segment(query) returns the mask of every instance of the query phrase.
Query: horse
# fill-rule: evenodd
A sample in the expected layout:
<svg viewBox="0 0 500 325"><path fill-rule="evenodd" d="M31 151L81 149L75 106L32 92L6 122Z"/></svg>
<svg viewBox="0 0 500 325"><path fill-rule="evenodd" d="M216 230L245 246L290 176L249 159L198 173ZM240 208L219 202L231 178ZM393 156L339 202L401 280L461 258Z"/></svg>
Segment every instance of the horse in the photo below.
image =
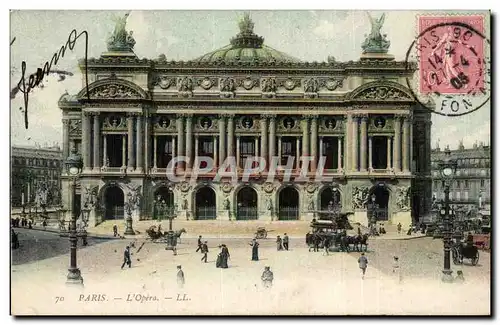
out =
<svg viewBox="0 0 500 325"><path fill-rule="evenodd" d="M367 247L368 243L367 243L369 236L370 235L366 233L362 235L358 235L356 238L356 247L357 251L362 251L363 249L363 244L365 247L365 252L367 251Z"/></svg>
<svg viewBox="0 0 500 325"><path fill-rule="evenodd" d="M181 236L183 233L187 233L187 231L183 228L178 231L176 231L174 232L176 237L177 238L179 243L181 243Z"/></svg>

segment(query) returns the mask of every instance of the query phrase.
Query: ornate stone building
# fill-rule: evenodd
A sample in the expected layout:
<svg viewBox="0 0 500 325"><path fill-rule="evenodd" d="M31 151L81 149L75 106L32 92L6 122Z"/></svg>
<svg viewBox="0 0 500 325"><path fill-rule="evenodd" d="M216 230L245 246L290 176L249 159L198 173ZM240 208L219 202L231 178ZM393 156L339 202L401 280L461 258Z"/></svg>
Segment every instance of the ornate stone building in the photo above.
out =
<svg viewBox="0 0 500 325"><path fill-rule="evenodd" d="M11 150L11 207L22 207L23 204L39 205L44 204L51 206L60 204L60 200L62 160L62 150L58 147L41 147L13 146Z"/></svg>
<svg viewBox="0 0 500 325"><path fill-rule="evenodd" d="M491 201L491 157L490 146L487 146L482 143L474 144L472 148L465 148L461 141L457 149L451 151L448 146L445 150L441 150L438 145L432 150L431 157L432 161L431 163L433 182L433 197L439 201L444 199L444 183L440 176L439 161L445 158L446 151L449 151L451 159L457 159L458 166L456 174L450 186L450 198L454 206L468 210L472 209L481 210L490 205Z"/></svg>
<svg viewBox="0 0 500 325"><path fill-rule="evenodd" d="M84 167L78 191L82 202L92 202L91 223L98 223L105 219L123 218L123 206L129 199L135 202L134 218L148 219L156 216L156 201L177 206L179 217L191 220L211 219L234 220L311 220L314 210L325 210L331 200L345 212L352 212L354 218L365 223L371 208L377 209L379 219L409 225L412 216L428 213L431 203L430 150L430 112L417 106L406 84L406 77L413 73L404 62L399 62L387 53L388 41L375 39L368 42L372 50L380 42L386 42L379 52L365 52L358 61L338 62L330 58L325 62L304 62L265 45L263 38L254 34L252 21L246 15L239 25L240 31L225 47L189 61L167 61L163 55L157 60L138 59L131 50L135 42L125 31L115 31L108 44L109 52L88 60L88 95L85 85L77 95L63 94L58 103L63 112L64 158L73 146L83 155ZM279 164L286 165L288 158L312 157L305 180L299 174L299 165L294 160L289 181L282 171L273 179L269 179L267 169L242 179L246 158L259 156L270 162L272 156L279 156ZM218 167L228 157L236 157L238 181L235 185L227 178L214 180L217 168L201 174L193 181L193 161L195 156L210 156ZM169 181L166 167L174 156L189 156L191 161L174 169L177 177L187 177L181 182ZM320 156L325 157L323 177L332 177L329 181L314 182L314 177L321 165ZM69 180L63 172L64 190L69 194ZM84 62L80 61L80 69L84 72ZM70 195L63 197L69 205ZM373 195L377 205L370 204Z"/></svg>

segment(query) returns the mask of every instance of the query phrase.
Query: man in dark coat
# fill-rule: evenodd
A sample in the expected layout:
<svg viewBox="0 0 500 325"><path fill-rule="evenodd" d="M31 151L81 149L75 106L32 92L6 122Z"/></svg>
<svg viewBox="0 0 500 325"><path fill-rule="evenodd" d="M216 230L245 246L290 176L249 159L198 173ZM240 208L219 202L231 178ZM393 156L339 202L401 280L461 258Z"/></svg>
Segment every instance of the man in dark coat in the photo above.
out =
<svg viewBox="0 0 500 325"><path fill-rule="evenodd" d="M263 270L263 274L261 276L262 283L264 287L265 288L269 288L272 286L273 278L273 272L271 271L269 266L266 266L264 272Z"/></svg>
<svg viewBox="0 0 500 325"><path fill-rule="evenodd" d="M253 239L253 240L250 244L252 247L252 261L258 261L259 259L258 255L258 251L259 243L255 240L257 239Z"/></svg>
<svg viewBox="0 0 500 325"><path fill-rule="evenodd" d="M17 233L15 232L13 228L11 228L11 236L12 244L12 248L15 249L19 248L19 242Z"/></svg>
<svg viewBox="0 0 500 325"><path fill-rule="evenodd" d="M201 253L203 254L203 258L202 256L201 261L205 261L203 262L207 263L207 253L209 252L208 249L207 241L205 241L201 246Z"/></svg>
<svg viewBox="0 0 500 325"><path fill-rule="evenodd" d="M287 234L288 233L284 233L283 241L283 245L284 249L288 251L289 247L289 238Z"/></svg>
<svg viewBox="0 0 500 325"><path fill-rule="evenodd" d="M114 237L117 237L118 235L118 228L116 224L114 224L113 227L113 233Z"/></svg>
<svg viewBox="0 0 500 325"><path fill-rule="evenodd" d="M202 240L202 236L200 235L198 239L198 247L196 251L196 252L201 251L203 254L202 247L203 245Z"/></svg>
<svg viewBox="0 0 500 325"><path fill-rule="evenodd" d="M126 264L130 267L129 268L131 267L131 259L130 248L131 247L127 246L124 252L124 259L123 263L121 267L122 270Z"/></svg>
<svg viewBox="0 0 500 325"><path fill-rule="evenodd" d="M277 241L276 239L277 246L277 250L279 251L283 250L282 241L281 237L279 236L277 236Z"/></svg>
<svg viewBox="0 0 500 325"><path fill-rule="evenodd" d="M362 271L362 279L364 279L365 274L368 262L368 261L364 253L361 253L361 255L359 259L358 260L359 267Z"/></svg>

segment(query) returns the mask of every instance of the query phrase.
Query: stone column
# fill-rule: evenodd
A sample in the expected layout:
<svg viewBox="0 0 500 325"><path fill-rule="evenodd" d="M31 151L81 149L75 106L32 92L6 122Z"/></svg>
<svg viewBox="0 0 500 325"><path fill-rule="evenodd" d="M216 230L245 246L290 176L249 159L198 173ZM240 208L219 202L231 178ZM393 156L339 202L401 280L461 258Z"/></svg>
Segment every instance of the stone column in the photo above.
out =
<svg viewBox="0 0 500 325"><path fill-rule="evenodd" d="M133 171L134 169L134 163L135 159L134 152L134 140L133 142L134 134L134 116L130 115L129 115L127 119L128 133L128 148L127 152L128 156L127 165L127 170L129 171Z"/></svg>
<svg viewBox="0 0 500 325"><path fill-rule="evenodd" d="M319 139L319 157L322 157L323 155L323 145L324 147L323 140L323 136L320 136Z"/></svg>
<svg viewBox="0 0 500 325"><path fill-rule="evenodd" d="M391 137L388 136L387 139L387 168L389 171L392 167L391 160Z"/></svg>
<svg viewBox="0 0 500 325"><path fill-rule="evenodd" d="M358 122L359 118L357 116L353 116L352 127L352 170L357 172L359 167L358 162Z"/></svg>
<svg viewBox="0 0 500 325"><path fill-rule="evenodd" d="M427 174L431 172L430 166L431 168L431 132L432 122L430 121L426 121L425 124L425 156L423 159L424 170Z"/></svg>
<svg viewBox="0 0 500 325"><path fill-rule="evenodd" d="M143 167L143 133L142 135L143 122L142 115L138 115L137 117L136 134L136 149L137 153L136 162L136 172L140 173L144 172Z"/></svg>
<svg viewBox="0 0 500 325"><path fill-rule="evenodd" d="M309 118L305 115L302 121L302 156L306 157L309 156Z"/></svg>
<svg viewBox="0 0 500 325"><path fill-rule="evenodd" d="M257 157L259 156L259 137L256 136L254 140L255 141L255 145L254 156Z"/></svg>
<svg viewBox="0 0 500 325"><path fill-rule="evenodd" d="M193 163L194 161L199 155L199 136L197 135L195 135L195 146L193 158ZM193 164L190 165L193 166Z"/></svg>
<svg viewBox="0 0 500 325"><path fill-rule="evenodd" d="M261 156L264 160L266 164L266 171L268 168L268 153L269 155L268 148L268 135L267 118L264 116L262 116L260 121L261 135L261 145L260 154Z"/></svg>
<svg viewBox="0 0 500 325"><path fill-rule="evenodd" d="M64 119L62 120L63 124L63 161L64 161L68 158L70 150L69 131L70 133L70 122L68 119Z"/></svg>
<svg viewBox="0 0 500 325"><path fill-rule="evenodd" d="M270 116L269 125L269 133L270 131L269 140L269 154L268 161L270 162L272 158L272 157L276 155L276 116Z"/></svg>
<svg viewBox="0 0 500 325"><path fill-rule="evenodd" d="M219 137L215 136L213 138L214 148L213 146L214 156L214 168L218 166L218 147L219 149L218 142L218 138ZM222 136L221 140L223 138Z"/></svg>
<svg viewBox="0 0 500 325"><path fill-rule="evenodd" d="M403 143L402 150L403 168L403 172L409 172L409 153L410 149L409 132L409 120L406 116L403 120Z"/></svg>
<svg viewBox="0 0 500 325"><path fill-rule="evenodd" d="M145 141L144 150L144 168L146 171L149 170L150 166L151 141L150 139L151 129L150 131L151 125L150 120L151 118L148 113L147 114L144 118L144 143Z"/></svg>
<svg viewBox="0 0 500 325"><path fill-rule="evenodd" d="M411 114L409 117L409 171L412 172L413 170L413 117Z"/></svg>
<svg viewBox="0 0 500 325"><path fill-rule="evenodd" d="M393 148L394 166L394 171L398 173L401 169L401 157L400 153L401 147L401 126L400 117L399 115L395 115L394 120L394 144Z"/></svg>
<svg viewBox="0 0 500 325"><path fill-rule="evenodd" d="M107 162L107 136L105 133L103 136L103 157L102 166L104 167L108 167Z"/></svg>
<svg viewBox="0 0 500 325"><path fill-rule="evenodd" d="M158 160L157 149L157 142L158 140L156 135L154 135L153 138L153 148L154 146L153 153L153 158L154 162L153 168L156 169L157 167Z"/></svg>
<svg viewBox="0 0 500 325"><path fill-rule="evenodd" d="M344 169L348 171L352 171L352 165L351 156L352 150L351 146L352 142L352 116L351 114L347 114L347 115L344 119L345 124L344 149Z"/></svg>
<svg viewBox="0 0 500 325"><path fill-rule="evenodd" d="M221 166L224 161L226 157L226 127L225 116L223 115L219 115L219 141L218 154ZM218 163L214 165L218 166Z"/></svg>
<svg viewBox="0 0 500 325"><path fill-rule="evenodd" d="M173 136L171 137L172 147L172 157L175 157L176 153L176 140L175 136ZM168 162L167 163L168 165Z"/></svg>
<svg viewBox="0 0 500 325"><path fill-rule="evenodd" d="M90 149L90 113L88 112L82 112L82 154L81 152L83 159L83 170L87 172L91 170L91 165L90 161L91 159L90 154L91 156Z"/></svg>
<svg viewBox="0 0 500 325"><path fill-rule="evenodd" d="M237 136L236 149L236 160L237 168L241 168L240 161L240 136Z"/></svg>
<svg viewBox="0 0 500 325"><path fill-rule="evenodd" d="M227 126L228 130L227 131L227 147L228 145L227 157L233 157L235 156L234 149L234 131L235 133L234 124L234 117L235 116L231 115L228 117Z"/></svg>
<svg viewBox="0 0 500 325"><path fill-rule="evenodd" d="M178 149L177 156L180 156L178 157L184 156L185 149L184 132L184 119L182 115L177 115L176 125L177 129L177 151ZM183 170L186 163L182 162L176 165L176 166L179 170ZM155 157L155 161L156 163L156 159ZM156 158L156 153L155 156Z"/></svg>
<svg viewBox="0 0 500 325"><path fill-rule="evenodd" d="M339 136L338 139L338 167L339 171L343 169L342 162L342 137Z"/></svg>
<svg viewBox="0 0 500 325"><path fill-rule="evenodd" d="M373 159L373 138L371 135L369 138L369 156L368 160L369 164L369 171L372 171L373 169L373 163L372 165Z"/></svg>
<svg viewBox="0 0 500 325"><path fill-rule="evenodd" d="M295 166L298 170L300 167L300 137L297 137L296 140L296 154L295 161L296 159Z"/></svg>
<svg viewBox="0 0 500 325"><path fill-rule="evenodd" d="M281 165L282 146L282 137L280 136L278 136L278 154L277 152L278 157L278 161L279 161L278 165Z"/></svg>
<svg viewBox="0 0 500 325"><path fill-rule="evenodd" d="M362 117L361 115L361 144L360 153L361 171L366 171L367 167L366 147L367 141L367 127L368 117L367 115L363 115ZM371 156L370 159L371 161Z"/></svg>
<svg viewBox="0 0 500 325"><path fill-rule="evenodd" d="M126 143L127 139L125 134L123 134L122 139L122 169L124 169L126 168L127 160L127 156Z"/></svg>
<svg viewBox="0 0 500 325"><path fill-rule="evenodd" d="M313 172L316 171L317 161L317 155L318 157L317 150L318 130L318 117L314 116L311 121L311 155L313 159L311 163L311 169Z"/></svg>
<svg viewBox="0 0 500 325"><path fill-rule="evenodd" d="M191 170L193 163L192 143L193 143L192 122L192 117L193 116L189 115L186 118L186 155L188 160L189 160L187 168Z"/></svg>
<svg viewBox="0 0 500 325"><path fill-rule="evenodd" d="M100 163L101 159L100 154L100 119L99 114L100 113L96 112L93 115L93 165L95 173L100 171Z"/></svg>

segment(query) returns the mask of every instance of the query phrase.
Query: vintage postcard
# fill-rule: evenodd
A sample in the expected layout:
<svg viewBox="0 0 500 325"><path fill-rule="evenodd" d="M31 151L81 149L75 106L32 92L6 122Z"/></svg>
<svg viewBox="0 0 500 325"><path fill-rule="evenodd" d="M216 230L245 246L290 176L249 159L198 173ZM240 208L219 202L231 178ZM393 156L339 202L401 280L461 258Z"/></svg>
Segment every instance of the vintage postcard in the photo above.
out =
<svg viewBox="0 0 500 325"><path fill-rule="evenodd" d="M44 11L12 10L10 16L11 218L10 243L11 315L491 315L491 257L490 252L491 174L490 120L491 114L491 13L487 11L324 11L320 10L228 11Z"/></svg>

